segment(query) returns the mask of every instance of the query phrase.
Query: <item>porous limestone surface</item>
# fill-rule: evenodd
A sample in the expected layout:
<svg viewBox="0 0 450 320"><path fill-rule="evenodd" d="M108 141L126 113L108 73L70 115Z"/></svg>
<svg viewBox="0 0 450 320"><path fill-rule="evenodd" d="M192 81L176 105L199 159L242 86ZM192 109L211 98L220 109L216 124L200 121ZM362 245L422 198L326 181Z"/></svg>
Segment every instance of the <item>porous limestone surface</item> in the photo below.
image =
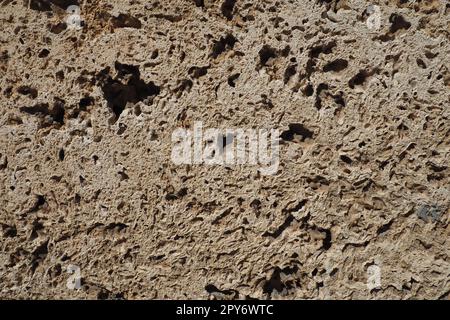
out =
<svg viewBox="0 0 450 320"><path fill-rule="evenodd" d="M85 0L0 0L0 298L115 299L450 299L450 201L450 145L449 0L175 0L125 1ZM245 164L236 165L176 164L172 159L172 133L178 128L192 129L197 121L205 128L279 129L279 165L276 174L262 175L258 166Z"/></svg>

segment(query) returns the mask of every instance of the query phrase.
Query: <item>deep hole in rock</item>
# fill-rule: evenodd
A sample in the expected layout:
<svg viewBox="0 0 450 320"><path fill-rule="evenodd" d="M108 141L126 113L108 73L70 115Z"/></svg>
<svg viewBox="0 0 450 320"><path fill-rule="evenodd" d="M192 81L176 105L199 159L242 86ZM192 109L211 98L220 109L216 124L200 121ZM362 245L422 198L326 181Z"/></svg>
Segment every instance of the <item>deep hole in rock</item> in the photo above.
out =
<svg viewBox="0 0 450 320"><path fill-rule="evenodd" d="M60 22L56 24L51 26L50 28L50 32L55 34L59 34L64 31L67 28L67 24L64 22Z"/></svg>
<svg viewBox="0 0 450 320"><path fill-rule="evenodd" d="M337 45L335 41L332 41L326 44L320 45L319 45L312 47L309 52L309 56L312 58L318 58L320 54L328 54L332 53L333 48Z"/></svg>
<svg viewBox="0 0 450 320"><path fill-rule="evenodd" d="M52 11L52 6L50 5L54 5L60 8L65 10L66 9L71 5L75 5L79 6L79 0L34 0L28 1L30 0L24 0L24 6L30 6L30 9L38 11Z"/></svg>
<svg viewBox="0 0 450 320"><path fill-rule="evenodd" d="M61 148L58 153L58 157L60 161L63 161L65 158L65 152L63 148Z"/></svg>
<svg viewBox="0 0 450 320"><path fill-rule="evenodd" d="M29 114L38 116L44 119L47 124L51 124L55 122L62 125L64 122L64 116L65 112L64 103L62 100L56 100L51 109L48 103L42 103L29 107L21 107L20 110L21 111ZM48 120L52 121L48 123Z"/></svg>
<svg viewBox="0 0 450 320"><path fill-rule="evenodd" d="M263 288L263 293L270 295L275 291L281 293L284 289L288 290L293 288L294 283L288 280L283 282L281 278L281 274L288 275L295 275L298 271L297 265L292 267L287 267L282 269L278 267L275 267L271 276L269 280L265 281Z"/></svg>
<svg viewBox="0 0 450 320"><path fill-rule="evenodd" d="M221 10L222 14L228 19L226 20L232 20L233 16L233 12L235 4L236 4L236 0L226 0L222 3Z"/></svg>
<svg viewBox="0 0 450 320"><path fill-rule="evenodd" d="M346 105L342 90L335 95L332 95L332 97L334 101L338 106L339 104L339 108L345 107Z"/></svg>
<svg viewBox="0 0 450 320"><path fill-rule="evenodd" d="M345 155L341 155L340 157L340 161L341 160L346 163L349 164L351 164L353 162L351 158Z"/></svg>
<svg viewBox="0 0 450 320"><path fill-rule="evenodd" d="M227 78L229 79L227 81L230 86L234 88L236 85L236 80L239 78L240 74L238 73L233 75Z"/></svg>
<svg viewBox="0 0 450 320"><path fill-rule="evenodd" d="M308 84L303 88L302 93L306 96L312 96L314 93L314 88L312 84Z"/></svg>
<svg viewBox="0 0 450 320"><path fill-rule="evenodd" d="M402 29L406 30L410 28L411 27L411 23L405 20L403 16L393 13L389 18L390 23L391 21L390 32L393 33L394 33Z"/></svg>
<svg viewBox="0 0 450 320"><path fill-rule="evenodd" d="M43 49L39 52L38 57L40 58L44 58L48 56L50 52L48 49Z"/></svg>
<svg viewBox="0 0 450 320"><path fill-rule="evenodd" d="M138 18L134 17L129 14L120 13L117 17L113 17L111 18L111 22L114 28L126 28L124 27L139 29L143 26L141 22Z"/></svg>
<svg viewBox="0 0 450 320"><path fill-rule="evenodd" d="M15 237L17 234L17 230L16 226L12 225L11 226L9 225L0 223L1 227L2 225L3 235L5 237Z"/></svg>
<svg viewBox="0 0 450 320"><path fill-rule="evenodd" d="M287 130L281 133L280 138L286 141L290 141L294 140L295 136L299 136L301 137L301 141L305 141L306 139L313 138L314 133L308 129L303 125L298 123L292 123L294 124L289 124L289 130Z"/></svg>
<svg viewBox="0 0 450 320"><path fill-rule="evenodd" d="M209 67L201 67L193 66L195 67L191 67L188 72L191 76L192 78L196 79L206 75Z"/></svg>
<svg viewBox="0 0 450 320"><path fill-rule="evenodd" d="M337 59L328 63L323 67L323 71L326 72L335 71L333 72L338 72L343 70L347 68L348 66L348 61L344 59Z"/></svg>
<svg viewBox="0 0 450 320"><path fill-rule="evenodd" d="M291 214L289 214L285 220L282 225L281 225L273 232L266 231L262 236L265 237L271 237L276 238L280 236L291 224L295 219L293 215Z"/></svg>
<svg viewBox="0 0 450 320"><path fill-rule="evenodd" d="M94 104L94 98L89 96L87 96L79 100L79 106L81 110L86 111L86 108Z"/></svg>
<svg viewBox="0 0 450 320"><path fill-rule="evenodd" d="M369 73L365 70L360 70L355 76L350 79L348 83L350 87L350 88L354 89L356 85L362 85L366 80L369 75Z"/></svg>
<svg viewBox="0 0 450 320"><path fill-rule="evenodd" d="M28 212L31 213L37 212L39 210L46 204L46 200L44 196L42 195L36 195L35 201L33 205Z"/></svg>
<svg viewBox="0 0 450 320"><path fill-rule="evenodd" d="M33 99L37 98L38 92L35 88L28 87L30 86L26 86L22 85L24 86L20 86L17 90L18 93L24 95L30 96Z"/></svg>
<svg viewBox="0 0 450 320"><path fill-rule="evenodd" d="M205 6L204 1L205 0L194 0L196 6L199 7L203 7Z"/></svg>
<svg viewBox="0 0 450 320"><path fill-rule="evenodd" d="M329 89L329 87L328 85L324 83L320 83L317 87L316 92L316 96L315 107L318 111L319 110L322 108L322 100L321 95L322 91L325 91Z"/></svg>
<svg viewBox="0 0 450 320"><path fill-rule="evenodd" d="M228 50L233 49L234 46L237 41L237 40L232 34L228 34L224 37L221 37L219 41L216 41L213 45L211 56L214 58L216 58L223 53Z"/></svg>
<svg viewBox="0 0 450 320"><path fill-rule="evenodd" d="M428 68L427 67L425 63L422 59L418 58L416 60L417 65L422 68L424 69Z"/></svg>
<svg viewBox="0 0 450 320"><path fill-rule="evenodd" d="M330 247L331 249L332 241L331 231L327 229L320 229L321 232L325 232L325 239L324 237L322 247L324 250L328 250Z"/></svg>
<svg viewBox="0 0 450 320"><path fill-rule="evenodd" d="M115 66L117 73L117 77L113 78L109 75L109 68L105 69L97 75L98 82L103 92L104 96L107 101L117 120L125 108L127 103L136 103L142 101L147 98L158 95L160 92L160 87L156 85L151 81L147 83L140 78L140 72L138 66L123 64L116 61Z"/></svg>
<svg viewBox="0 0 450 320"><path fill-rule="evenodd" d="M263 288L263 292L270 295L274 290L280 292L283 290L284 286L283 281L282 283L280 275L281 271L280 268L276 267L272 274L272 275L269 280L264 283Z"/></svg>
<svg viewBox="0 0 450 320"><path fill-rule="evenodd" d="M264 45L259 52L260 62L260 66L266 66L267 63L270 59L278 57L277 56L277 50L273 48L268 45Z"/></svg>
<svg viewBox="0 0 450 320"><path fill-rule="evenodd" d="M330 41L330 42L326 44L318 45L311 47L308 54L309 58L307 62L305 67L306 75L309 77L314 73L316 69L317 59L319 58L320 54L328 54L332 53L333 48L337 46L335 41Z"/></svg>
<svg viewBox="0 0 450 320"><path fill-rule="evenodd" d="M296 73L296 71L297 65L295 64L288 66L285 71L284 76L284 83L287 84L293 75L294 76Z"/></svg>

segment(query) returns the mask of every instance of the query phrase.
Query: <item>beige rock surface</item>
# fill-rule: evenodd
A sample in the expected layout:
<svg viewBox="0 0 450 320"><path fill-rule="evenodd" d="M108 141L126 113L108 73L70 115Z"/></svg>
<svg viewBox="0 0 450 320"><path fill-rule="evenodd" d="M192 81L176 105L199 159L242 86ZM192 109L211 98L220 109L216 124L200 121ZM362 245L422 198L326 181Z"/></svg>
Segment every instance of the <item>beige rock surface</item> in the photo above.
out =
<svg viewBox="0 0 450 320"><path fill-rule="evenodd" d="M202 299L450 299L450 200L450 110L449 35L450 5L448 1L270 0L184 0L152 1L0 0L0 298L133 299L197 298ZM275 128L284 133L281 138L279 171L274 175L262 176L256 166L175 165L171 160L172 132L179 127L191 128L196 120L211 128ZM72 4L80 7L81 28L74 28L65 9ZM379 271L380 285L370 289L372 266ZM70 284L79 274L81 287L72 290ZM370 23L379 11L379 28Z"/></svg>

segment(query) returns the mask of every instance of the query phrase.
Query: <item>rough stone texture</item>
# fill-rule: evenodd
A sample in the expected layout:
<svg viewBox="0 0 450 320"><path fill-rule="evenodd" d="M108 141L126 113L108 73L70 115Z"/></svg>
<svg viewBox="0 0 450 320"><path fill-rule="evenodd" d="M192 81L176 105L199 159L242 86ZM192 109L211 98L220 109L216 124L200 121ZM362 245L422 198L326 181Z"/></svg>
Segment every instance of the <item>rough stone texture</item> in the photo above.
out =
<svg viewBox="0 0 450 320"><path fill-rule="evenodd" d="M302 0L226 0L112 1L0 0L0 297L5 298L61 298L138 299L147 298L372 299L389 298L450 299L449 187L450 137L449 2L441 0L416 1ZM278 174L264 177L253 166L174 165L171 160L172 132L179 127L192 128L194 121L202 121L206 128L275 128L287 132L281 146ZM65 8L73 3L81 6L82 30L67 29ZM370 29L366 23L370 3L381 7L381 29ZM73 291L67 287L69 265L80 266L82 288ZM373 264L381 269L381 287L368 290L368 268ZM298 126L311 134L307 137L298 134Z"/></svg>

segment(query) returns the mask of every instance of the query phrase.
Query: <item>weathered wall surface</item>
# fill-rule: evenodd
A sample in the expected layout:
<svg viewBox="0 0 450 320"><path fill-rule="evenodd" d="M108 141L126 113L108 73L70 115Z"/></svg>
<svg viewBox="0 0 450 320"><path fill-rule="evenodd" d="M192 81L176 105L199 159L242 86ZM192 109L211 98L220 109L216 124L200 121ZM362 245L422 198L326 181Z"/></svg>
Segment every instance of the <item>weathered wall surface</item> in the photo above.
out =
<svg viewBox="0 0 450 320"><path fill-rule="evenodd" d="M227 0L111 1L1 0L0 13L0 298L214 298L309 299L450 298L449 181L450 145L449 2L440 0L417 1L297 0ZM206 128L272 128L281 130L280 163L276 175L261 175L256 166L175 165L171 159L173 130L180 127L191 128L197 120ZM65 10L70 5L79 5L82 25L74 29ZM80 271L81 288L72 290L70 283L79 273L69 273L70 266Z"/></svg>

